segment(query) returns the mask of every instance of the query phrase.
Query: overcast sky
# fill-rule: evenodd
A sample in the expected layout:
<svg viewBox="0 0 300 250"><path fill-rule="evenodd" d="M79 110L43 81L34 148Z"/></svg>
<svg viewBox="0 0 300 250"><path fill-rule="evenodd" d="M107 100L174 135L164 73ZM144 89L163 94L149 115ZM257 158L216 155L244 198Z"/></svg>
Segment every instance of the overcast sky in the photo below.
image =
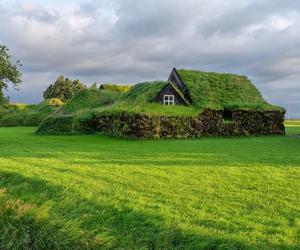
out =
<svg viewBox="0 0 300 250"><path fill-rule="evenodd" d="M291 101L291 115L300 117L300 1L292 0L177 0L81 0L0 0L0 43L8 46L14 58L22 61L23 83L19 91L10 91L9 95L14 102L36 103L42 99L42 91L61 74L73 79L78 78L85 83L100 82L135 83L141 81L160 79L167 79L172 67L235 73L246 75L254 82L267 100L275 104L284 105Z"/></svg>

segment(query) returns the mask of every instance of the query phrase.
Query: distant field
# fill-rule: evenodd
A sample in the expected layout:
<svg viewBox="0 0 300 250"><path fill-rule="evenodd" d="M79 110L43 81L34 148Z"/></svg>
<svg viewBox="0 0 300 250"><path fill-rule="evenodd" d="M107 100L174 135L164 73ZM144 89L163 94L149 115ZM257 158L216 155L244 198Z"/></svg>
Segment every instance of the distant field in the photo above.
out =
<svg viewBox="0 0 300 250"><path fill-rule="evenodd" d="M289 121L285 121L285 125L288 126L300 126L300 120L287 120Z"/></svg>
<svg viewBox="0 0 300 250"><path fill-rule="evenodd" d="M38 136L34 134L34 128L0 128L0 249L151 249L300 249L300 139L289 136L300 134L300 122L294 126L288 121L287 137L204 138L193 140L129 141L101 135L81 136Z"/></svg>

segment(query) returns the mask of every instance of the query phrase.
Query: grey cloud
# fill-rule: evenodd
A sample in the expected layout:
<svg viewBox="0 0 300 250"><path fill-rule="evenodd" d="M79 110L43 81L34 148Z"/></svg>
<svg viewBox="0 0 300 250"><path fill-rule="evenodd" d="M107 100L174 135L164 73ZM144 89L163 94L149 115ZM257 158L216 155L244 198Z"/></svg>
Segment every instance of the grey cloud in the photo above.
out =
<svg viewBox="0 0 300 250"><path fill-rule="evenodd" d="M21 11L23 12L19 13L20 15L27 18L31 20L34 20L38 22L47 23L52 23L56 22L59 18L59 16L58 12L54 11L49 11L43 8L39 7L37 8Z"/></svg>
<svg viewBox="0 0 300 250"><path fill-rule="evenodd" d="M291 0L284 1L278 0L263 0L265 1L254 0L243 6L239 7L234 7L216 17L214 17L206 22L205 21L205 26L200 26L200 32L207 35L211 35L211 33L223 33L231 35L234 35L238 32L242 32L245 27L252 25L258 24L264 21L273 15L285 15L292 12L300 8L300 2Z"/></svg>
<svg viewBox="0 0 300 250"><path fill-rule="evenodd" d="M166 79L171 67L199 69L213 71L231 72L250 76L268 100L283 105L289 101L300 101L300 71L300 25L300 17L294 13L300 6L299 1L261 0L248 0L243 2L214 0L160 1L156 0L148 1L130 0L126 1L108 0L83 1L79 6L72 5L69 9L62 9L58 6L47 7L42 5L10 11L6 9L3 13L0 6L0 42L9 46L15 58L20 59L24 65L24 83L19 93L12 92L12 99L17 100L23 95L28 102L41 98L42 90L61 73L73 78L78 78L89 83L96 81L100 82L111 81L130 83L154 79ZM292 21L289 25L280 26L285 20ZM278 23L272 24L273 18L279 18Z"/></svg>

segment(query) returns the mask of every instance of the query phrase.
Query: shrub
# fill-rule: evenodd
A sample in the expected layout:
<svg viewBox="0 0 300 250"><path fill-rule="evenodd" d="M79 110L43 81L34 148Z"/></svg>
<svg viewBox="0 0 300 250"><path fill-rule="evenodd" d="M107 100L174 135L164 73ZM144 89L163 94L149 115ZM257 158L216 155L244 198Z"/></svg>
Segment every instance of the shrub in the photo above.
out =
<svg viewBox="0 0 300 250"><path fill-rule="evenodd" d="M6 108L0 107L0 119L6 114L8 113L8 109Z"/></svg>
<svg viewBox="0 0 300 250"><path fill-rule="evenodd" d="M52 114L43 119L38 128L37 133L40 134L50 134L57 135L68 134L72 134L76 133L74 125L74 115L53 114Z"/></svg>
<svg viewBox="0 0 300 250"><path fill-rule="evenodd" d="M46 102L47 104L53 106L58 107L63 105L63 103L60 99L56 98L50 98L52 99L47 99Z"/></svg>
<svg viewBox="0 0 300 250"><path fill-rule="evenodd" d="M26 126L34 126L34 127L38 126L41 122L47 115L47 113L37 112L30 112L26 113L23 121L23 125Z"/></svg>
<svg viewBox="0 0 300 250"><path fill-rule="evenodd" d="M0 126L5 127L22 126L25 115L23 112L10 112L4 115L0 118Z"/></svg>

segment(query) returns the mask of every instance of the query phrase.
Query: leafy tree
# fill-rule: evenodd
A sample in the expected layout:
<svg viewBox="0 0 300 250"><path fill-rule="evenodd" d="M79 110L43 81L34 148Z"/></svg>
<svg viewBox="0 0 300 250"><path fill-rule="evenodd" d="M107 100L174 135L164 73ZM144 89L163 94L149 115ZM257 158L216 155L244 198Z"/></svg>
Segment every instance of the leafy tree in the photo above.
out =
<svg viewBox="0 0 300 250"><path fill-rule="evenodd" d="M62 75L58 77L56 81L47 88L43 95L45 99L57 98L63 101L70 99L81 90L87 87L78 80L76 80L72 81Z"/></svg>
<svg viewBox="0 0 300 250"><path fill-rule="evenodd" d="M98 89L97 84L97 82L93 83L90 87L90 89L94 89L97 90Z"/></svg>
<svg viewBox="0 0 300 250"><path fill-rule="evenodd" d="M4 97L3 90L7 89L9 84L13 84L11 85L16 88L21 82L22 75L18 69L18 66L21 66L20 62L18 61L15 63L12 62L11 58L12 57L8 54L9 50L6 46L0 45L0 106L3 106L8 103L8 98Z"/></svg>

